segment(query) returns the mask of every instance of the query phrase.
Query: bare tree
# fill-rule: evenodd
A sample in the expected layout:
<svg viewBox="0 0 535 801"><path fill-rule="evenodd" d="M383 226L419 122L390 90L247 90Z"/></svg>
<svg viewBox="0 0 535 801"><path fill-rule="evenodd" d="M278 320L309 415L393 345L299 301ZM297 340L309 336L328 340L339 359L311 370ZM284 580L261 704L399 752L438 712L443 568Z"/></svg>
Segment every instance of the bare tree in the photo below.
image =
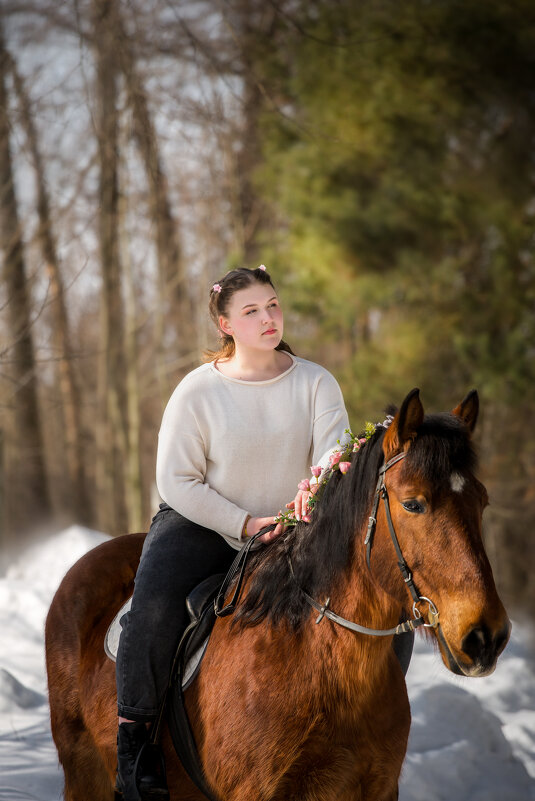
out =
<svg viewBox="0 0 535 801"><path fill-rule="evenodd" d="M242 117L236 161L236 176L238 184L238 206L239 212L238 225L243 260L249 267L259 260L270 225L268 208L256 185L255 174L262 161L260 123L262 115L269 106L269 96L260 68L263 53L272 47L278 21L276 5L261 3L256 0L237 0L229 4L224 14L237 51L238 71L242 81L241 103Z"/></svg>
<svg viewBox="0 0 535 801"><path fill-rule="evenodd" d="M37 381L31 322L31 301L27 278L22 232L14 184L10 139L10 128L7 80L10 69L10 59L4 44L3 33L0 28L0 238L3 255L3 279L6 291L9 328L12 344L10 349L12 373L15 389L15 436L11 451L18 468L17 472L21 478L16 507L11 509L11 522L20 526L33 524L49 517L52 511L45 466L42 431L38 400Z"/></svg>
<svg viewBox="0 0 535 801"><path fill-rule="evenodd" d="M101 363L99 373L99 390L102 414L98 422L97 441L98 451L97 490L102 509L101 519L114 531L124 530L126 523L124 488L124 471L128 439L128 414L124 344L124 324L119 239L118 133L118 77L119 69L115 39L117 28L117 8L115 0L94 0L93 7L94 36L96 68L96 111L95 120L99 157L99 240L102 281L101 334Z"/></svg>
<svg viewBox="0 0 535 801"><path fill-rule="evenodd" d="M32 112L30 99L22 78L12 57L11 71L19 101L21 122L26 134L27 142L35 173L39 225L37 235L49 284L49 303L61 400L61 410L70 487L65 494L76 519L86 524L92 522L86 488L81 420L80 397L75 374L64 289L53 229L49 199L45 177L45 171Z"/></svg>
<svg viewBox="0 0 535 801"><path fill-rule="evenodd" d="M36 210L39 217L36 274L45 266L49 283L47 305L58 360L39 367L48 378L57 369L58 380L49 393L61 393L57 414L51 406L47 423L47 458L52 470L54 449L63 450L66 465L81 487L84 467L99 527L112 532L138 527L146 488L141 494L142 476L152 476L157 423L172 382L197 361L205 321L206 287L228 260L254 264L270 221L253 176L261 160L259 120L267 98L259 57L275 23L276 10L255 0L205 1L192 5L156 0L148 6L135 2L127 7L121 0L93 0L63 4L25 0L24 6L9 2L10 34L26 45L38 39L46 54L47 36L63 37L67 47L79 48L79 64L63 82L45 82L39 108L59 119L64 112L78 134L88 109L92 126L73 163L71 151L48 150L46 132L37 135L35 111L25 85L13 68L23 126L36 181ZM62 279L78 275L80 255L87 266L67 305ZM97 298L91 271L97 263L101 280L99 343L96 339ZM152 277L152 257L144 261L131 242L146 242L149 255L155 255L156 277ZM165 142L164 116L170 108L174 119L173 139ZM62 212L53 195L55 186L73 200ZM89 290L86 302L77 307L77 286ZM137 293L146 279L152 284L146 300ZM83 455L80 460L82 428L95 436L83 442ZM131 126L119 142L118 130L126 120ZM71 255L59 260L59 241ZM18 68L23 76L29 63L19 58ZM55 481L54 498L64 496ZM168 150L177 156L165 164ZM166 100L160 110L157 92ZM92 250L95 231L99 251ZM85 400L81 410L77 390ZM97 369L76 369L83 364Z"/></svg>
<svg viewBox="0 0 535 801"><path fill-rule="evenodd" d="M158 139L149 108L147 93L136 63L134 44L119 18L117 40L121 66L126 88L128 101L132 114L134 134L145 170L149 192L149 208L154 228L158 271L159 301L155 316L155 341L157 375L161 400L166 403L169 389L165 372L164 359L165 328L169 328L174 334L174 347L179 358L191 351L191 343L193 335L193 311L187 285L187 277L182 258L176 222L172 214L167 177L163 168Z"/></svg>

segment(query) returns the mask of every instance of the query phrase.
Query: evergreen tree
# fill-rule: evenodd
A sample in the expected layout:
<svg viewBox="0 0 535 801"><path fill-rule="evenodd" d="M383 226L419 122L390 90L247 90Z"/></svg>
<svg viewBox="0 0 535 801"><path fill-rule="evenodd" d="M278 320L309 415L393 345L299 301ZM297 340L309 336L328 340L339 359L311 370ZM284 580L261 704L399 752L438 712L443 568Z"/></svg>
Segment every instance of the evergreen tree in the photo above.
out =
<svg viewBox="0 0 535 801"><path fill-rule="evenodd" d="M287 8L286 31L273 58L265 64L265 76L278 100L279 114L266 116L263 124L265 165L258 177L281 222L270 261L290 266L285 289L296 313L313 322L302 326L301 352L333 359L355 425L418 385L430 406L445 408L477 386L483 402L479 440L484 478L492 499L485 529L499 581L508 596L535 610L535 581L526 568L535 549L528 535L534 524L535 441L531 425L535 379L534 145L535 131L535 7L530 1L470 0L365 2L320 0Z"/></svg>
<svg viewBox="0 0 535 801"><path fill-rule="evenodd" d="M478 384L484 397L508 403L520 403L534 376L532 344L534 338L533 191L532 177L535 98L531 87L535 55L535 9L527 2L449 2L363 3L349 1L303 4L299 23L290 28L271 77L284 99L285 115L271 116L266 127L264 177L267 195L274 199L285 224L277 252L291 262L304 289L297 305L318 315L320 336L333 332L335 340L353 343L354 361L348 374L365 379L347 386L355 408L385 398L385 391L404 393L407 384L423 383L438 401Z"/></svg>

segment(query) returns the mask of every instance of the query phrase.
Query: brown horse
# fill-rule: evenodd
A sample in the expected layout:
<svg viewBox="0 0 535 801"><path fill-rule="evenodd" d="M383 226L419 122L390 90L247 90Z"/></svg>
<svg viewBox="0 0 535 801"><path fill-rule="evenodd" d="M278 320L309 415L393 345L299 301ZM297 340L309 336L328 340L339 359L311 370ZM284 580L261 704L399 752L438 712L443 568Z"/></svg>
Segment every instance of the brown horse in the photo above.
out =
<svg viewBox="0 0 535 801"><path fill-rule="evenodd" d="M187 707L209 786L221 801L395 801L410 727L410 713L404 677L392 649L392 637L355 633L325 617L317 626L312 600L346 618L377 630L394 628L404 613L426 622L448 670L468 677L490 674L509 637L510 623L498 596L481 538L481 519L488 495L473 473L474 461L470 438L478 412L477 394L473 392L451 413L425 416L416 390L409 394L388 428L381 427L355 455L347 475L334 471L308 525L301 524L254 554L243 600L234 617L217 620L198 678L186 693ZM103 639L110 621L131 592L144 536L130 535L106 542L87 554L67 573L53 601L46 624L46 649L52 730L65 775L65 801L108 801L114 797L116 720L115 666L104 654ZM162 739L172 800L199 801L204 797L185 774L165 730ZM376 482L383 464L389 468L381 474L384 489ZM413 603L414 589L424 600ZM370 513L377 523L368 526Z"/></svg>

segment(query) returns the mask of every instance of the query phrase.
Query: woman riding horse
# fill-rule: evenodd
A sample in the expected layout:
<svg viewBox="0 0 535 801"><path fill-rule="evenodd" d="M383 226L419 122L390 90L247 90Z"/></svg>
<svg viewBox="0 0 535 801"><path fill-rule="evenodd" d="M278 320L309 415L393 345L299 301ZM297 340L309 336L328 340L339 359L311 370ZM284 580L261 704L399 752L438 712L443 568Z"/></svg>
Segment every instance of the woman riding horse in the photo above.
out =
<svg viewBox="0 0 535 801"><path fill-rule="evenodd" d="M492 672L509 636L510 624L497 593L481 537L482 515L488 497L475 475L471 436L479 410L475 391L450 413L425 416L417 391L410 392L387 429L381 426L351 457L348 472L334 469L307 523L301 522L255 555L236 620L227 617L216 622L198 677L186 693L186 705L210 794L222 801L395 801L410 725L410 711L402 669L392 650L392 641L402 615L415 625L426 624L448 669L463 676L485 676ZM72 567L58 589L47 618L46 647L52 732L65 773L65 801L112 801L115 773L116 693L114 667L103 651L103 639L111 620L131 593L144 536L127 534L96 547ZM165 728L162 739L171 798L175 801L202 801L203 795L184 772Z"/></svg>

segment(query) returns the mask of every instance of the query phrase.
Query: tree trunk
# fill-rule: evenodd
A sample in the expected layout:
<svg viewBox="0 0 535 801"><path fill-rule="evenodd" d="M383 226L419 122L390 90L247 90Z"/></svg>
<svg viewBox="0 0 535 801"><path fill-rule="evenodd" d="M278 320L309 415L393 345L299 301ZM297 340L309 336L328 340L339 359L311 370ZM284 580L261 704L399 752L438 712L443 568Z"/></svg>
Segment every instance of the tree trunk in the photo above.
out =
<svg viewBox="0 0 535 801"><path fill-rule="evenodd" d="M51 504L45 467L43 441L37 394L37 380L31 328L31 302L29 294L21 228L15 191L9 134L10 128L6 78L9 72L9 56L4 47L3 34L0 29L0 240L3 253L3 278L6 288L9 329L12 340L11 352L12 374L16 386L15 427L17 470L20 476L20 492L10 509L10 519L16 528L37 523L51 516Z"/></svg>
<svg viewBox="0 0 535 801"><path fill-rule="evenodd" d="M243 111L244 118L242 146L238 156L237 169L239 184L239 196L242 246L244 265L250 267L256 267L260 259L261 247L259 239L265 214L264 204L256 191L253 180L254 172L260 161L258 137L258 117L261 100L261 95L252 75L248 71L245 77Z"/></svg>
<svg viewBox="0 0 535 801"><path fill-rule="evenodd" d="M240 0L236 5L236 24L241 53L243 89L241 145L237 158L237 176L239 184L239 205L241 221L241 244L243 255L244 266L256 267L266 244L265 239L269 230L269 218L268 209L255 185L255 173L262 161L259 127L261 115L265 107L265 94L259 67L262 60L262 49L273 40L276 13L265 5L260 5L253 0Z"/></svg>
<svg viewBox="0 0 535 801"><path fill-rule="evenodd" d="M132 42L128 38L121 21L121 32L118 38L122 72L125 79L128 101L132 113L135 137L144 166L148 184L150 212L154 227L159 281L159 301L155 319L155 342L157 374L161 401L167 403L170 388L165 370L165 358L164 345L167 331L172 331L174 355L180 359L193 350L191 344L195 334L192 303L177 234L176 223L172 214L167 179L163 169L157 136L150 113L147 94L136 65Z"/></svg>
<svg viewBox="0 0 535 801"><path fill-rule="evenodd" d="M94 20L96 55L96 93L97 101L96 124L100 166L99 189L99 237L102 279L102 308L100 393L102 414L97 434L99 466L97 471L99 500L102 504L101 527L114 533L125 530L127 524L125 505L124 478L128 437L128 413L125 370L123 305L118 226L119 220L119 203L117 141L118 130L117 93L118 69L116 47L117 21L115 0L94 0Z"/></svg>
<svg viewBox="0 0 535 801"><path fill-rule="evenodd" d="M65 497L75 518L86 525L92 523L86 486L81 421L80 397L75 375L70 343L68 319L63 284L52 226L49 201L43 165L29 99L24 83L16 68L15 62L11 58L11 69L15 87L20 103L21 121L24 128L35 172L37 196L37 207L39 219L38 238L50 287L50 306L54 344L57 357L58 384L60 389L66 457L69 474L69 484Z"/></svg>
<svg viewBox="0 0 535 801"><path fill-rule="evenodd" d="M5 505L6 495L5 490L6 484L4 434L3 430L0 426L0 575L3 575L5 566L4 561L7 549L6 526L6 503Z"/></svg>
<svg viewBox="0 0 535 801"><path fill-rule="evenodd" d="M141 405L140 386L138 371L139 354L137 333L138 317L134 276L127 231L129 186L127 165L121 163L121 185L123 189L119 206L120 216L120 242L121 262L124 266L125 292L125 338L126 372L128 407L128 437L125 445L127 454L125 469L125 492L129 532L141 532L144 526L142 477L141 472L141 445L140 441L141 423L140 409Z"/></svg>

